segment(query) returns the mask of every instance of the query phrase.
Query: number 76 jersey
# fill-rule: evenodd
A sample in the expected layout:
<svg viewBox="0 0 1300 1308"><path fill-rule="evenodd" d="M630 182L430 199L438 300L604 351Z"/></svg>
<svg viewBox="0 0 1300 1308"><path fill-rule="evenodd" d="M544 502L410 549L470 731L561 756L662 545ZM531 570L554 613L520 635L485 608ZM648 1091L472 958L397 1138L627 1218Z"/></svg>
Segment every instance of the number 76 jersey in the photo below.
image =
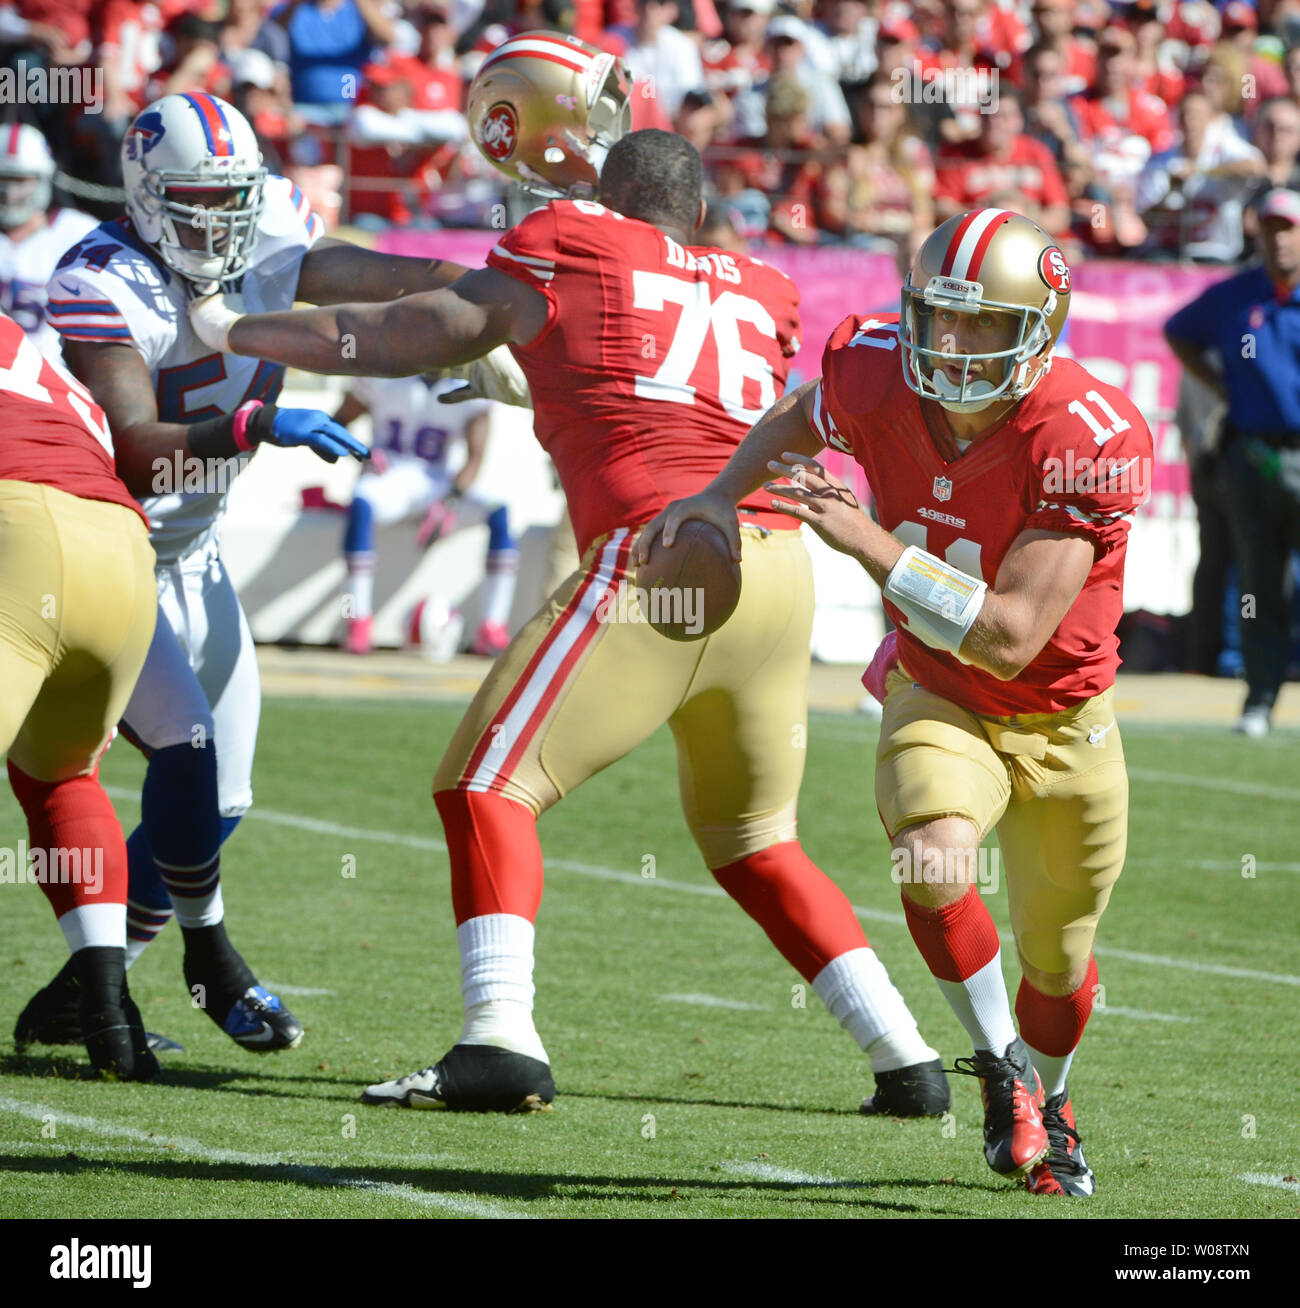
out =
<svg viewBox="0 0 1300 1308"><path fill-rule="evenodd" d="M555 201L529 215L490 252L488 265L544 293L550 306L546 324L533 342L512 348L532 388L536 435L553 460L567 497L580 552L605 533L646 522L672 500L699 491L721 469L749 428L784 393L789 358L798 349L798 292L785 274L749 256L700 247L683 247L655 227L588 201ZM741 506L743 518L781 529L798 527L794 519L772 512L762 494Z"/></svg>
<svg viewBox="0 0 1300 1308"><path fill-rule="evenodd" d="M1011 681L1004 681L921 642L906 631L906 618L887 601L885 608L899 630L901 661L916 683L976 713L991 716L1055 713L1098 694L1113 684L1119 663L1116 628L1123 611L1123 570L1132 515L1149 494L1153 451L1151 432L1139 411L1123 392L1100 381L1071 359L1054 358L1050 370L988 435L961 452L937 402L920 399L904 382L897 338L897 315L847 318L833 333L823 356L823 375L813 396L814 426L825 443L855 457L867 473L880 523L903 543L919 547L993 586L1005 554L1027 528L1083 537L1093 545L1094 562L1081 591L1039 655Z"/></svg>

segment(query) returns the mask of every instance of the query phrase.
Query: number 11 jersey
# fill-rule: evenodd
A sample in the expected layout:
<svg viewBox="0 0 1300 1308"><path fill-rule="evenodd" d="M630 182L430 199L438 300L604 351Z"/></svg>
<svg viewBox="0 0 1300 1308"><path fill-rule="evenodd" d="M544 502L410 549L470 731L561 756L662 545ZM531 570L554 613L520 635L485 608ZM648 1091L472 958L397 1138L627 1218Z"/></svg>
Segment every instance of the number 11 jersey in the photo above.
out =
<svg viewBox="0 0 1300 1308"><path fill-rule="evenodd" d="M536 436L554 461L567 498L580 551L610 531L647 522L671 500L698 492L719 472L747 431L784 391L790 357L798 350L798 291L783 273L747 255L679 244L650 224L586 201L555 201L531 214L492 249L487 264L544 293L550 306L545 327L530 343L511 347L532 388ZM740 506L742 519L781 529L798 527L797 521L769 510L770 495L761 492Z"/></svg>

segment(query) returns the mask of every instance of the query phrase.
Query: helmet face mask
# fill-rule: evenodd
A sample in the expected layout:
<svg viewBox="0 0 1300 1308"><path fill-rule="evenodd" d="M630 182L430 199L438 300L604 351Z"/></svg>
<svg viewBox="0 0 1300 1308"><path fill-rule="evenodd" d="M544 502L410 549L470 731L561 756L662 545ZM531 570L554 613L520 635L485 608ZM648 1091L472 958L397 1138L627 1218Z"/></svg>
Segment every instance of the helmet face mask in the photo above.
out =
<svg viewBox="0 0 1300 1308"><path fill-rule="evenodd" d="M123 168L129 215L141 238L154 247L165 264L184 278L202 287L234 281L246 272L257 244L267 174L250 124L232 107L208 95L171 95L144 110L128 130L123 146Z"/></svg>
<svg viewBox="0 0 1300 1308"><path fill-rule="evenodd" d="M1021 215L990 209L961 215L946 222L922 245L903 289L899 334L904 380L915 393L957 413L977 413L1000 401L1023 399L1047 371L1068 310L1070 277L1062 255L1050 236ZM987 349L970 350L971 340Z"/></svg>
<svg viewBox="0 0 1300 1308"><path fill-rule="evenodd" d="M548 32L528 32L504 42L484 62L469 89L466 111L474 144L493 166L534 193L548 198L593 196L596 191L600 171L609 150L631 128L630 81L622 61L575 38Z"/></svg>

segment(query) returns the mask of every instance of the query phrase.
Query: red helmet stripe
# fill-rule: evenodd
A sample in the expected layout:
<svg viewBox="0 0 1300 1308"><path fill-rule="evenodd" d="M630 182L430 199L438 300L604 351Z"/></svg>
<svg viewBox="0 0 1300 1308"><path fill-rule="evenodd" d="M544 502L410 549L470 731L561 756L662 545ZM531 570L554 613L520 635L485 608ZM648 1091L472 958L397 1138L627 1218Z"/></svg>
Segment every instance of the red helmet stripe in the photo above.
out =
<svg viewBox="0 0 1300 1308"><path fill-rule="evenodd" d="M509 42L499 48L488 57L480 68L480 72L513 58L533 58L555 63L583 74L591 67L591 57L584 51L576 48L561 40L528 37Z"/></svg>
<svg viewBox="0 0 1300 1308"><path fill-rule="evenodd" d="M231 157L234 153L233 138L218 107L208 94L185 94L184 98L195 108L198 113L205 132L205 136L214 157Z"/></svg>
<svg viewBox="0 0 1300 1308"><path fill-rule="evenodd" d="M14 122L11 126L6 153L16 156L18 152L20 132L20 123Z"/></svg>
<svg viewBox="0 0 1300 1308"><path fill-rule="evenodd" d="M996 232L1015 215L1010 211L995 209L983 209L964 215L949 244L942 269L944 275L972 281L978 281L983 260Z"/></svg>

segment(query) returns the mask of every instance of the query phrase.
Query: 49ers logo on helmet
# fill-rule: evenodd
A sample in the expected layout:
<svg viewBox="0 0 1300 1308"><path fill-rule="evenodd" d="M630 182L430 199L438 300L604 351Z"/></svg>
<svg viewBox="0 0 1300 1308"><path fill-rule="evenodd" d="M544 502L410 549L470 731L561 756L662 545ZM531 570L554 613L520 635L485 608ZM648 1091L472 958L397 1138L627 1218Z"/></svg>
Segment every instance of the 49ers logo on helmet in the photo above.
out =
<svg viewBox="0 0 1300 1308"><path fill-rule="evenodd" d="M479 132L480 144L484 152L494 161L503 162L511 156L515 149L518 138L518 126L516 114L508 103L500 102L492 107L484 117Z"/></svg>
<svg viewBox="0 0 1300 1308"><path fill-rule="evenodd" d="M1040 256L1038 268L1040 277L1048 287L1059 294L1067 294L1070 290L1070 273L1063 254L1058 247L1052 246L1044 250Z"/></svg>

